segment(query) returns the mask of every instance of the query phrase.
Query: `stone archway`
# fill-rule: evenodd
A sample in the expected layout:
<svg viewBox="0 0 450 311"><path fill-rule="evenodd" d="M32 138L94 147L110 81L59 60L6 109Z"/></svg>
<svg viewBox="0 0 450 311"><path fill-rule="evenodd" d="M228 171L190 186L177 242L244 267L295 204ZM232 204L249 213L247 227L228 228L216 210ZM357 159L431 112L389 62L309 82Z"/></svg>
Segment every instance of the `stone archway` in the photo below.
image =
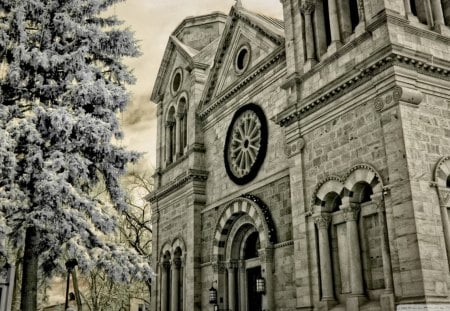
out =
<svg viewBox="0 0 450 311"><path fill-rule="evenodd" d="M261 309L273 310L273 292L272 288L273 268L273 246L276 242L276 236L274 224L268 208L259 198L251 195L245 195L228 204L218 220L214 237L212 252L213 265L216 279L218 283L219 308L225 308L232 311L249 311L249 301L253 301L252 310L260 304ZM255 292L255 278L264 278L266 283L266 291L264 295Z"/></svg>

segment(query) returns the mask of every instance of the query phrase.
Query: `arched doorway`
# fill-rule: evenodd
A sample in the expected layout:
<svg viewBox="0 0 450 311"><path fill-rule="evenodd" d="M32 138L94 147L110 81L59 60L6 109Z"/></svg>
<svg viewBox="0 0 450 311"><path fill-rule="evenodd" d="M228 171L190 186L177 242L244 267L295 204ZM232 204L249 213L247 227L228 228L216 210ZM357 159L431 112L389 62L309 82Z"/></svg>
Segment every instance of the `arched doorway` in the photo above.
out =
<svg viewBox="0 0 450 311"><path fill-rule="evenodd" d="M213 260L215 268L215 278L218 282L219 309L226 309L232 311L259 311L267 309L272 310L273 306L272 280L273 276L273 245L275 241L275 231L270 214L266 206L258 199L253 196L254 200L240 198L229 205L223 213L218 222L213 249ZM264 292L257 288L257 282L264 283Z"/></svg>

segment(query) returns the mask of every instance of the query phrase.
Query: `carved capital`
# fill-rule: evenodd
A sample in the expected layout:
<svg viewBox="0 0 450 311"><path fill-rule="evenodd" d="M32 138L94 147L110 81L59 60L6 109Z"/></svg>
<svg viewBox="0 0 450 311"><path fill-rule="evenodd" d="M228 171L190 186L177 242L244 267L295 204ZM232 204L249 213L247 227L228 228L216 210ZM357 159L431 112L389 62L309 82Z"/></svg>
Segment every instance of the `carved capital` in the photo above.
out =
<svg viewBox="0 0 450 311"><path fill-rule="evenodd" d="M212 263L213 271L216 273L223 274L225 271L225 266L223 262L214 262Z"/></svg>
<svg viewBox="0 0 450 311"><path fill-rule="evenodd" d="M319 229L328 229L330 223L332 218L331 217L329 214L323 213L322 214L314 215L313 218L314 223L316 224Z"/></svg>
<svg viewBox="0 0 450 311"><path fill-rule="evenodd" d="M265 249L260 249L258 252L259 257L261 262L267 263L268 262L273 262L273 258L274 252L272 248L267 248Z"/></svg>
<svg viewBox="0 0 450 311"><path fill-rule="evenodd" d="M172 261L172 267L176 269L179 269L182 265L182 259L180 258L174 258Z"/></svg>
<svg viewBox="0 0 450 311"><path fill-rule="evenodd" d="M344 219L346 222L353 221L357 221L360 209L360 208L359 204L351 203L350 202L350 206L342 209L344 217Z"/></svg>
<svg viewBox="0 0 450 311"><path fill-rule="evenodd" d="M450 202L450 189L440 187L439 189L438 187L438 194L441 207L442 206L449 206Z"/></svg>
<svg viewBox="0 0 450 311"><path fill-rule="evenodd" d="M314 12L315 6L316 5L312 2L308 1L303 1L300 7L301 12L306 15L310 15Z"/></svg>
<svg viewBox="0 0 450 311"><path fill-rule="evenodd" d="M225 265L227 269L234 269L238 268L238 262L234 261L230 261L225 264Z"/></svg>
<svg viewBox="0 0 450 311"><path fill-rule="evenodd" d="M165 124L166 127L171 127L175 125L175 121L166 121Z"/></svg>

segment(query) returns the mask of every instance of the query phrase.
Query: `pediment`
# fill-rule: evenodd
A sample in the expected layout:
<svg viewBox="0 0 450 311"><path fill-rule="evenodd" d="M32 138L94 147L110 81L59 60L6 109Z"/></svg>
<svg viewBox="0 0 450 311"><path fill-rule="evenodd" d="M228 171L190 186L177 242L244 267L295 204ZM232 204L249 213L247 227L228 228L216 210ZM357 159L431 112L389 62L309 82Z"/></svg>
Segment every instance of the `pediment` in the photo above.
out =
<svg viewBox="0 0 450 311"><path fill-rule="evenodd" d="M222 67L218 74L218 79L214 90L213 97L218 96L234 83L242 78L256 66L262 62L275 50L279 47L279 46L268 38L261 34L258 30L251 27L242 21L238 21L237 25L226 54L224 55Z"/></svg>
<svg viewBox="0 0 450 311"><path fill-rule="evenodd" d="M207 108L210 103L230 92L235 86L245 80L255 76L255 72L269 62L277 51L284 49L284 32L283 25L281 21L260 15L241 8L232 7L227 24L218 47L213 66L209 75L200 106L200 111ZM243 49L247 51L242 54Z"/></svg>

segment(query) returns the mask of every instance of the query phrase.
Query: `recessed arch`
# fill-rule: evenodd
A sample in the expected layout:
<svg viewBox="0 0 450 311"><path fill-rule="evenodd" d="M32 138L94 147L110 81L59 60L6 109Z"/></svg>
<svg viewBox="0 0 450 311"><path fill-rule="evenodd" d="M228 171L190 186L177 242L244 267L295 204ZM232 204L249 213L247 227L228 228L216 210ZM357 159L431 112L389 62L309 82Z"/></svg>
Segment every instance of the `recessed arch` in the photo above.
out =
<svg viewBox="0 0 450 311"><path fill-rule="evenodd" d="M273 246L276 242L276 234L273 220L267 207L258 197L251 195L245 195L233 201L227 205L227 206L218 219L214 235L212 249L212 257L213 261L223 261L225 258L225 245L233 226L238 219L244 215L248 215L257 231L259 233L259 237L261 248L267 248Z"/></svg>
<svg viewBox="0 0 450 311"><path fill-rule="evenodd" d="M343 192L344 186L339 176L332 175L318 183L313 193L310 209L310 213L316 212L313 209L319 209L330 204L326 202L330 200L330 193L335 193L340 197Z"/></svg>
<svg viewBox="0 0 450 311"><path fill-rule="evenodd" d="M357 184L363 182L367 183L372 189L372 193L381 193L383 190L383 183L381 177L377 171L370 165L366 164L361 164L353 166L347 173L344 184L344 186L347 190L352 191Z"/></svg>
<svg viewBox="0 0 450 311"><path fill-rule="evenodd" d="M178 237L173 241L172 246L173 253L177 248L181 250L183 254L186 252L186 248L184 240L183 241L182 237Z"/></svg>
<svg viewBox="0 0 450 311"><path fill-rule="evenodd" d="M436 184L440 187L445 188L450 186L450 182L449 178L450 174L450 156L445 156L440 159L436 165L434 172L434 180Z"/></svg>

